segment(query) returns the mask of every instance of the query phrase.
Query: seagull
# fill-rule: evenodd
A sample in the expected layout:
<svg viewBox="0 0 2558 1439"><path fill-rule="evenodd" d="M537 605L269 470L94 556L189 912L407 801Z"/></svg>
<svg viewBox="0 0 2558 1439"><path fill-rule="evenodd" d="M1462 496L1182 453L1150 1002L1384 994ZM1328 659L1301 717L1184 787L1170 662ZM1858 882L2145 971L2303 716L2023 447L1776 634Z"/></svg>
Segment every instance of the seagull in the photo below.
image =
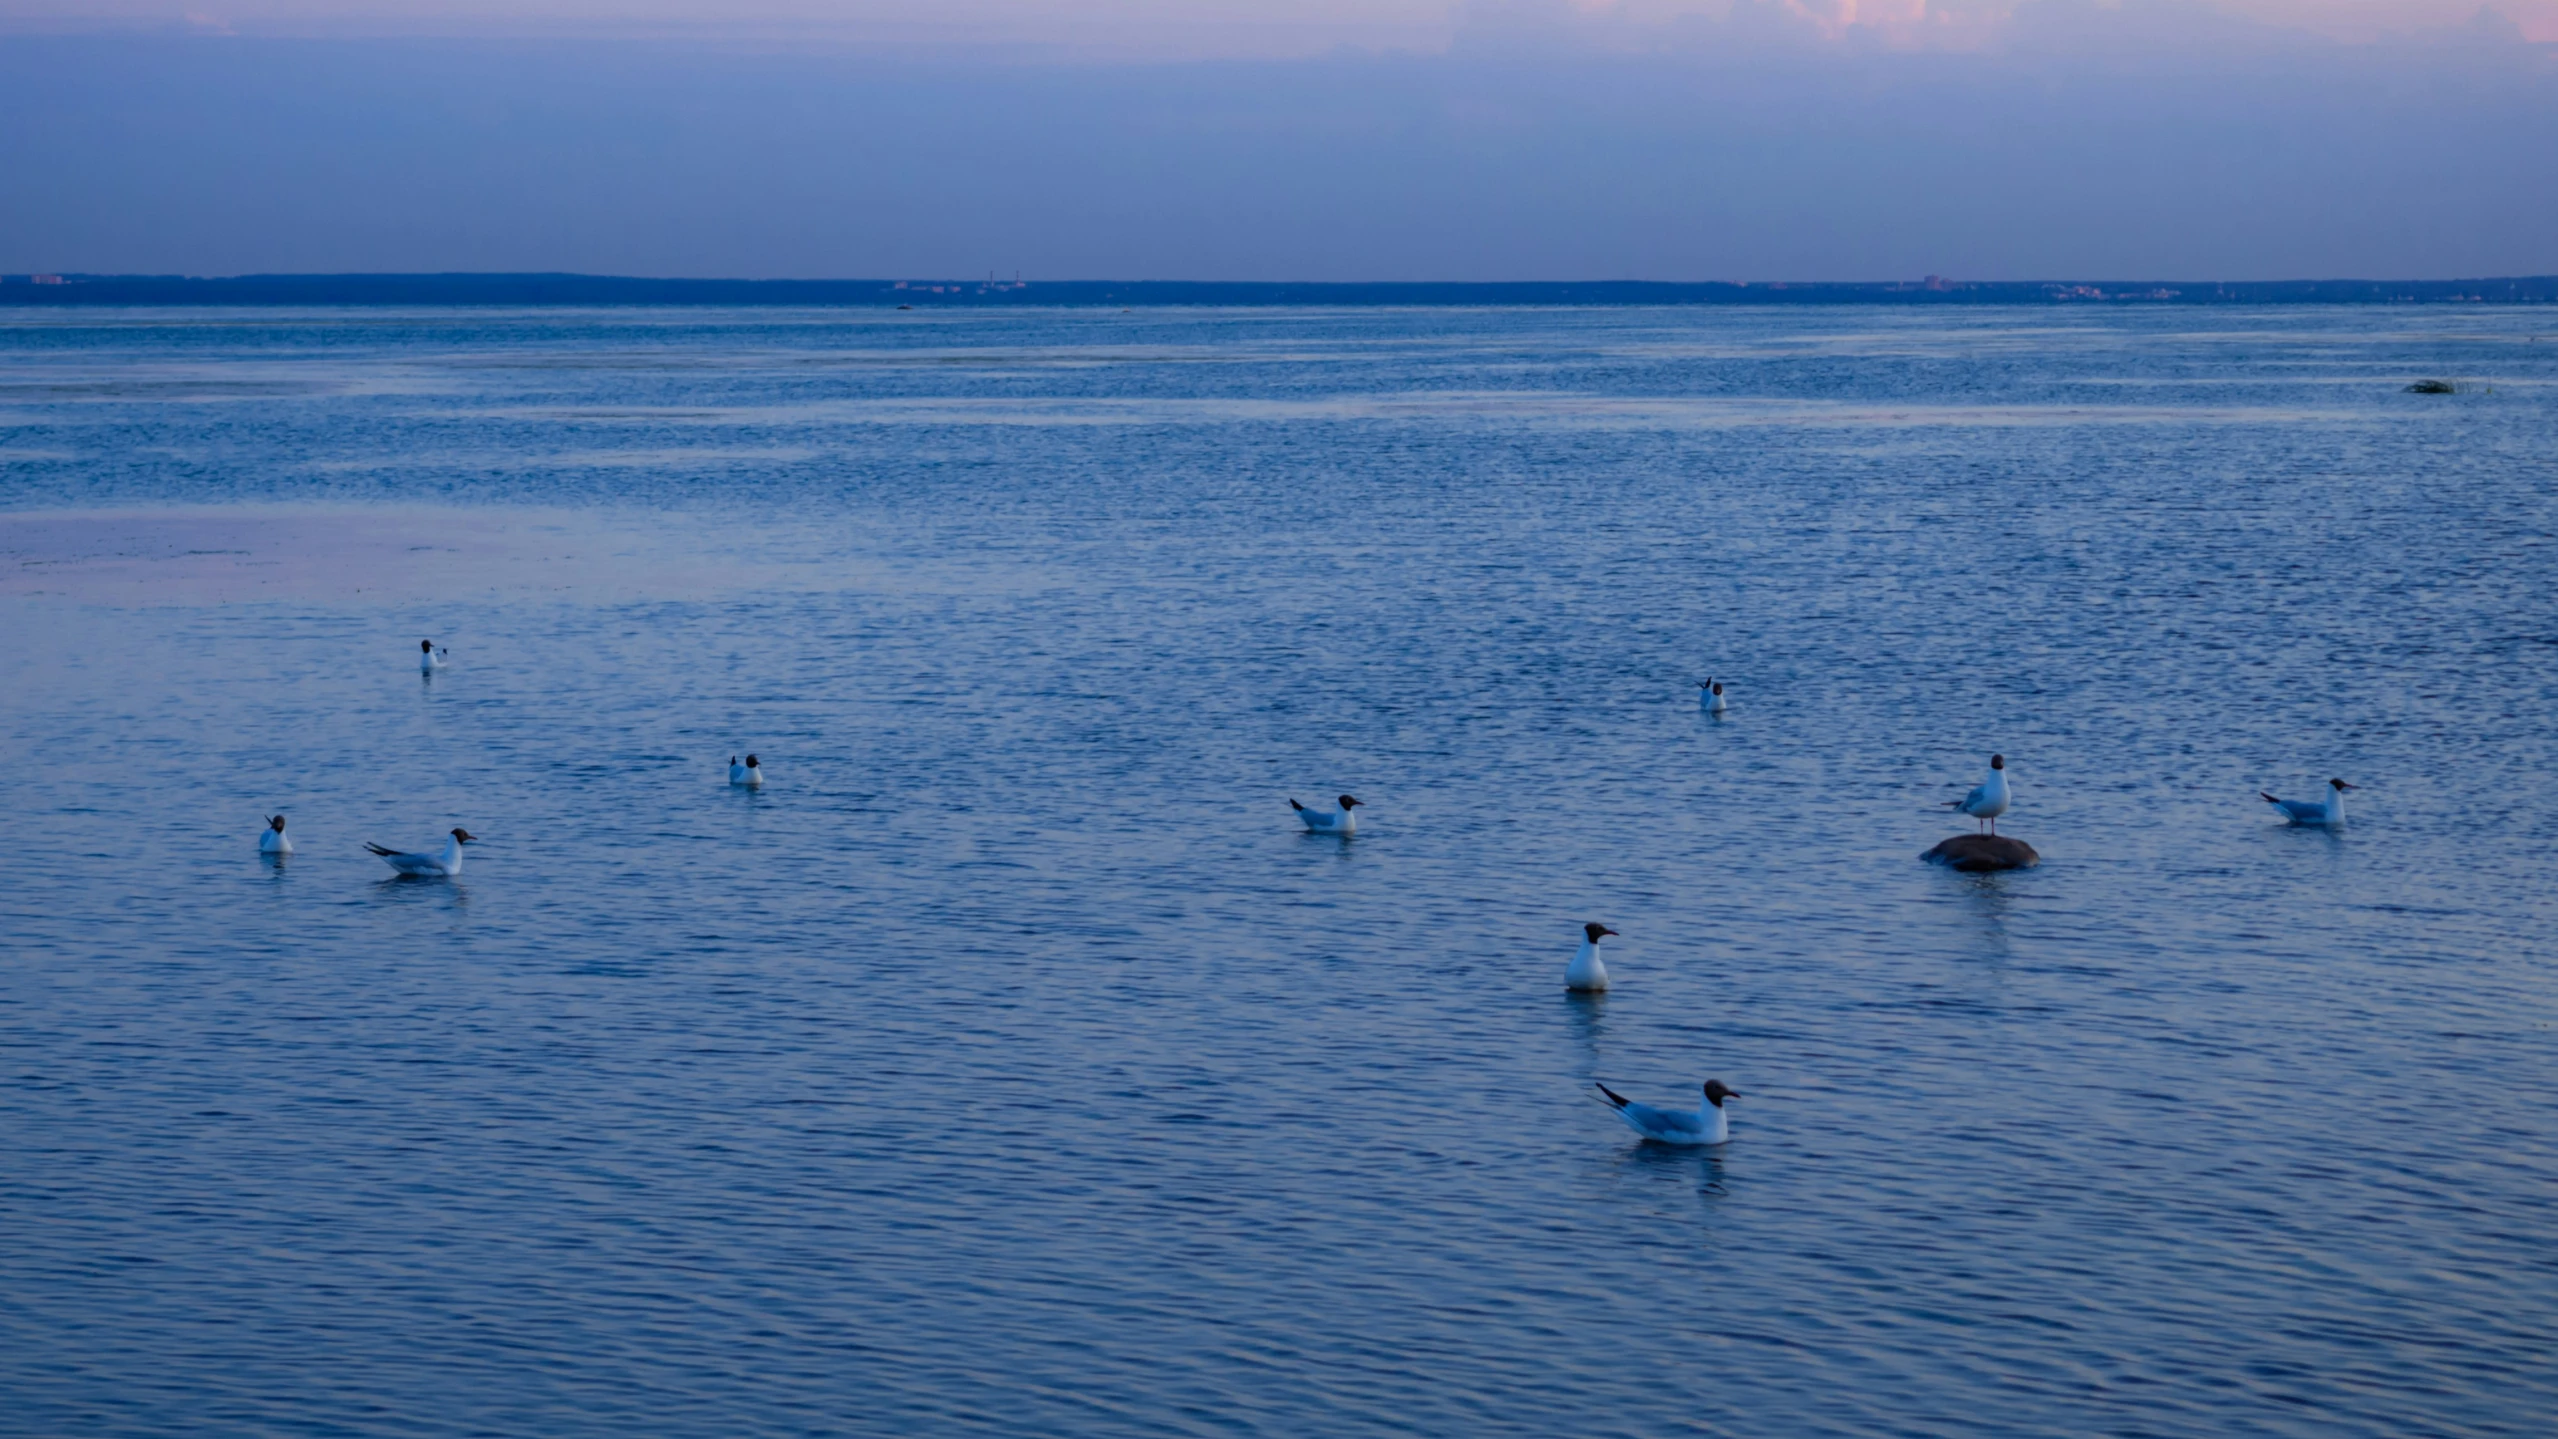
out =
<svg viewBox="0 0 2558 1439"><path fill-rule="evenodd" d="M449 832L449 840L440 855L396 851L368 842L365 847L404 876L425 877L451 877L460 875L463 865L463 846L476 840L465 830L458 827Z"/></svg>
<svg viewBox="0 0 2558 1439"><path fill-rule="evenodd" d="M760 788L765 779L756 756L749 753L741 765L733 754L729 768L729 782L734 786Z"/></svg>
<svg viewBox="0 0 2558 1439"><path fill-rule="evenodd" d="M1988 824L1988 833L1995 834L1995 820L2009 808L2011 795L2002 755L1994 754L1991 758L1989 772L1983 783L1972 790L1961 800L1948 802L1950 806Z"/></svg>
<svg viewBox="0 0 2558 1439"><path fill-rule="evenodd" d="M430 640L422 640L419 665L421 673L430 675L445 666L446 651L437 649Z"/></svg>
<svg viewBox="0 0 2558 1439"><path fill-rule="evenodd" d="M1344 794L1338 797L1339 809L1335 811L1311 810L1292 798L1288 801L1291 808L1301 819L1310 832L1348 837L1355 835L1356 823L1354 810L1363 804L1352 795Z"/></svg>
<svg viewBox="0 0 2558 1439"><path fill-rule="evenodd" d="M285 832L286 823L285 816L277 815L269 818L268 827L260 836L258 848L261 854L290 855L295 846Z"/></svg>
<svg viewBox="0 0 2558 1439"><path fill-rule="evenodd" d="M2339 779L2330 778L2328 797L2321 802L2287 801L2261 791L2259 796L2280 810L2291 824L2305 826L2341 826L2344 820L2342 792L2359 787Z"/></svg>
<svg viewBox="0 0 2558 1439"><path fill-rule="evenodd" d="M1740 1096L1718 1080L1710 1079L1703 1084L1704 1104L1696 1111L1669 1110L1627 1100L1600 1083L1597 1087L1628 1126L1647 1140L1676 1145L1716 1145L1729 1141L1728 1116L1723 1106L1726 1099Z"/></svg>
<svg viewBox="0 0 2558 1439"><path fill-rule="evenodd" d="M1604 992L1610 988L1610 979L1600 954L1600 941L1603 936L1619 935L1618 931L1596 922L1584 924L1585 940L1568 968L1565 976L1567 990L1579 992Z"/></svg>
<svg viewBox="0 0 2558 1439"><path fill-rule="evenodd" d="M1700 683L1700 705L1708 714L1724 714L1729 708L1723 685L1718 681L1710 680Z"/></svg>

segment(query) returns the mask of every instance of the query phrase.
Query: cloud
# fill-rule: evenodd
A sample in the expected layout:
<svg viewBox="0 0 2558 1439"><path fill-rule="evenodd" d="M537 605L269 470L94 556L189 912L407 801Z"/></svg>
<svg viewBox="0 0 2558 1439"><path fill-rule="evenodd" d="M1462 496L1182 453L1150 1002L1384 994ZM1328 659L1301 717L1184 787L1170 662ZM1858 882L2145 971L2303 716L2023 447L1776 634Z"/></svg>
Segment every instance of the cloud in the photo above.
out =
<svg viewBox="0 0 2558 1439"><path fill-rule="evenodd" d="M1860 55L1881 51L2189 57L2222 62L2235 56L2452 45L2511 49L2558 41L2558 0L2505 0L2506 6L2446 5L2433 0L2340 0L2324 6L2284 0L1466 0L1455 13L1453 49L1541 47L1633 54L1791 52Z"/></svg>
<svg viewBox="0 0 2558 1439"><path fill-rule="evenodd" d="M396 38L339 32L360 20L480 24L495 8L237 0L213 12L238 34L205 35L172 6L156 29L27 34L36 0L0 0L0 271L184 272L484 269L746 276L944 275L1022 270L1035 277L1242 279L1704 279L2445 277L2558 271L2558 49L2532 38L2515 10L2336 3L2366 34L2306 27L2290 1L2105 0L1381 0L1361 10L1323 0L1282 15L1246 0L1183 7L1204 30L1179 30L1164 4L1103 0L1073 12L1020 0L952 0L925 25L911 6L751 0L710 31L628 34L627 26L702 21L691 0L522 0L510 21L568 28ZM768 23L910 21L920 29L750 32ZM143 15L138 0L93 0L100 14Z"/></svg>
<svg viewBox="0 0 2558 1439"><path fill-rule="evenodd" d="M0 0L0 34L220 30L267 37L666 38L750 44L784 41L884 51L991 52L1086 60L1302 57L1342 50L1433 54L1538 42L1635 54L1824 45L1843 50L1995 50L2012 46L2134 44L2149 50L2319 42L2374 45L2478 30L2476 0L230 0L214 11L179 0ZM2485 28L2503 42L2558 42L2558 0L2496 0Z"/></svg>
<svg viewBox="0 0 2558 1439"><path fill-rule="evenodd" d="M746 276L931 276L1023 270L1033 278L1318 279L1705 279L2446 277L2558 270L2558 74L2509 60L2515 43L2394 50L2347 46L2217 62L2126 63L2108 52L1904 51L1806 32L1800 19L1740 12L1709 23L1788 25L1765 49L1668 53L1544 47L1216 62L1047 64L639 42L50 37L0 43L0 273L531 270Z"/></svg>

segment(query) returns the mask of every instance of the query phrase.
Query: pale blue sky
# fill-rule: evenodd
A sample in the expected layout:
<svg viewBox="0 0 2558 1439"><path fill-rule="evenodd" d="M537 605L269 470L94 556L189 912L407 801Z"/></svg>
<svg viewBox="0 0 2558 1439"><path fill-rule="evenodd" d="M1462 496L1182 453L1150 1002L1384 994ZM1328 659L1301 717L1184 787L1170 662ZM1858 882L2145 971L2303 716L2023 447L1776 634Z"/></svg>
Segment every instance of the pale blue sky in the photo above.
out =
<svg viewBox="0 0 2558 1439"><path fill-rule="evenodd" d="M1950 0L1422 0L1057 4L967 0L929 7L864 0L200 1L0 0L0 272L523 270L761 276L1012 274L1042 278L1389 279L2446 276L2558 272L2558 0L2524 0L2489 12L2412 0L1954 3Z"/></svg>

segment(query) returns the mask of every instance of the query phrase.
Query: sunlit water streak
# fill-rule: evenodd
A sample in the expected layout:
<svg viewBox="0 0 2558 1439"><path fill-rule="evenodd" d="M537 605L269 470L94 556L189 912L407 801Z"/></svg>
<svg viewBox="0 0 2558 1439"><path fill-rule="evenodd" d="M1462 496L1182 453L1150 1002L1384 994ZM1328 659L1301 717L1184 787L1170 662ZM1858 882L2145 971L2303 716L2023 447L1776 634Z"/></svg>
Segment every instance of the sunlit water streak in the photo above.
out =
<svg viewBox="0 0 2558 1439"><path fill-rule="evenodd" d="M2539 1434L2558 1405L2551 962L2558 324L2534 312L595 313L13 314L0 324L0 506L0 609L12 851L0 912L0 1433L526 1433ZM1992 748L2009 755L2038 871L1967 878L1917 864ZM1686 1104L1708 1074L1744 1090L1723 1152L1640 1147L1588 1085ZM456 822L486 837L459 883L395 883L359 842L422 846ZM2308 792L2332 772L2367 786L2341 835L2279 828L2253 791ZM1566 998L1561 973L1585 918L1617 926L1607 998ZM1356 841L1299 834L1284 799L1367 799ZM281 866L255 856L259 816L283 808L301 849ZM754 749L774 774L761 794L725 786L727 756ZM2423 398L2398 387L2440 373L2494 390ZM1727 680L1733 714L1701 716L1692 682ZM424 682L413 653L432 634L456 663Z"/></svg>

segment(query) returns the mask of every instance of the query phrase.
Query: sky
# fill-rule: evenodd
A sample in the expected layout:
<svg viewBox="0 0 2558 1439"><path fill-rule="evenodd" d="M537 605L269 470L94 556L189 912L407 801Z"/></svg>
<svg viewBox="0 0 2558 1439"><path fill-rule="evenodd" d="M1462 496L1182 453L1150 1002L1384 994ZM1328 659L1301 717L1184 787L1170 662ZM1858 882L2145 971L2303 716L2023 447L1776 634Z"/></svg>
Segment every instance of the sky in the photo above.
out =
<svg viewBox="0 0 2558 1439"><path fill-rule="evenodd" d="M221 0L0 0L0 270L202 274L494 270L667 275L1386 280L2452 277L2558 273L2558 0L1361 0Z"/></svg>

